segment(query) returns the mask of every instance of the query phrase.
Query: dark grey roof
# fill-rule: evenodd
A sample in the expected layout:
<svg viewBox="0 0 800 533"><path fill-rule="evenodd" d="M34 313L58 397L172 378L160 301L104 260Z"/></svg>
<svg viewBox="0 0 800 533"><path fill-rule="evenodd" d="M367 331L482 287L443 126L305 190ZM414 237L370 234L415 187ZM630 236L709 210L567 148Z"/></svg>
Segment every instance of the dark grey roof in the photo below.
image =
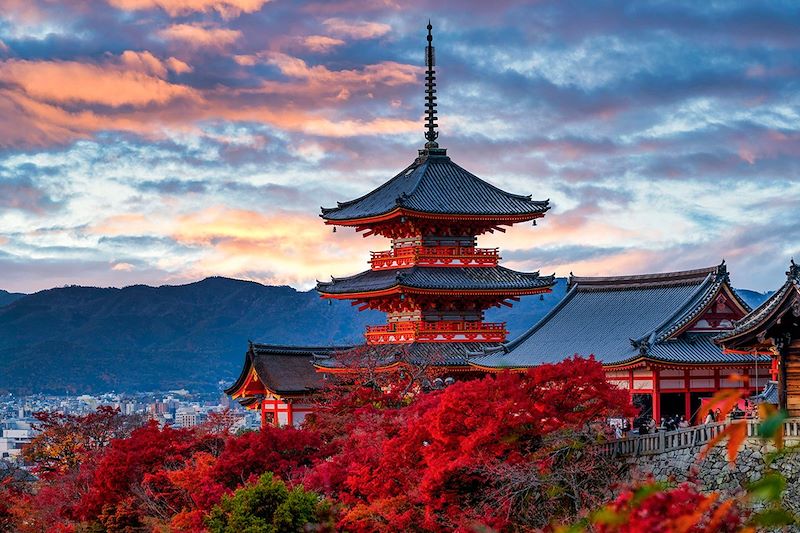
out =
<svg viewBox="0 0 800 533"><path fill-rule="evenodd" d="M777 405L779 404L778 385L777 381L769 381L765 386L763 390L758 394L751 397L758 403L767 403Z"/></svg>
<svg viewBox="0 0 800 533"><path fill-rule="evenodd" d="M728 340L754 330L763 329L768 321L791 296L800 294L800 266L796 265L792 259L788 272L786 272L787 278L784 284L759 306L745 317L736 323L734 328L727 332L720 334L716 339L718 343L725 344Z"/></svg>
<svg viewBox="0 0 800 533"><path fill-rule="evenodd" d="M499 347L499 343L461 342L449 342L421 343L417 342L405 344L365 345L356 346L351 350L367 350L369 353L349 353L349 349L325 354L318 354L314 364L321 368L344 368L348 366L347 361L356 361L363 357L368 356L370 360L377 362L377 366L386 366L401 362L407 362L413 364L429 364L435 366L467 366L470 355L485 350Z"/></svg>
<svg viewBox="0 0 800 533"><path fill-rule="evenodd" d="M538 272L524 273L498 266L492 267L424 267L416 266L411 268L382 270L369 270L352 276L341 278L333 278L331 282L318 282L317 290L324 294L345 294L383 290L398 286L420 289L441 289L487 291L521 291L550 288L555 282L555 276L540 276Z"/></svg>
<svg viewBox="0 0 800 533"><path fill-rule="evenodd" d="M357 219L376 216L388 213L399 207L426 213L446 214L481 215L540 215L549 209L549 200L537 201L528 196L510 194L477 177L451 161L449 157L442 155L422 156L392 179L362 197L346 202L340 202L336 208L322 208L322 217L330 221Z"/></svg>
<svg viewBox="0 0 800 533"><path fill-rule="evenodd" d="M257 375L266 388L275 393L287 395L307 393L316 389L321 385L321 378L316 371L312 363L314 357L334 351L341 351L351 348L347 346L324 346L320 347L302 346L290 346L259 344L252 343L247 351L242 371L236 382L226 390L226 394L234 394L244 383L251 369L255 369Z"/></svg>
<svg viewBox="0 0 800 533"><path fill-rule="evenodd" d="M718 267L662 274L605 278L571 278L569 292L544 318L520 337L504 345L502 349L474 359L476 365L490 367L525 367L562 360L573 355L594 356L605 364L619 364L643 357L671 362L692 363L726 363L753 360L739 355L725 355L713 344L713 333L685 333L674 337L683 328L697 318L699 314L716 296L723 285L728 285L729 292L736 296L729 284L724 264ZM739 298L741 308L749 310L747 304Z"/></svg>

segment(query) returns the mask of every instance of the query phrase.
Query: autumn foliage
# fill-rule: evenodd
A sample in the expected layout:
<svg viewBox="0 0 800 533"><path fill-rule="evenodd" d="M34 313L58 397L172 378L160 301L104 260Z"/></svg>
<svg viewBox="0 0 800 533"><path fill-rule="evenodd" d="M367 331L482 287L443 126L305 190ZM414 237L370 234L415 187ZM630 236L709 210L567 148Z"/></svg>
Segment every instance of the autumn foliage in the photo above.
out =
<svg viewBox="0 0 800 533"><path fill-rule="evenodd" d="M632 416L627 395L607 383L600 365L591 359L576 358L518 373L504 373L474 380L462 380L441 390L425 392L409 388L404 381L395 387L366 382L326 391L317 410L302 429L284 428L232 434L223 423L188 429L163 428L152 422L134 428L115 422L118 412L103 411L85 420L42 418L49 426L26 453L39 477L26 483L0 485L0 502L15 502L0 507L0 524L17 531L162 531L185 532L254 530L261 531L527 531L594 517L598 532L671 531L665 524L697 524L683 531L733 530L743 521L735 505L697 492L690 487L664 488L630 487L605 507L621 474L621 463L599 452L608 417ZM55 436L64 437L67 447L52 444ZM94 424L92 432L82 432L81 424ZM638 530L630 524L655 524Z"/></svg>

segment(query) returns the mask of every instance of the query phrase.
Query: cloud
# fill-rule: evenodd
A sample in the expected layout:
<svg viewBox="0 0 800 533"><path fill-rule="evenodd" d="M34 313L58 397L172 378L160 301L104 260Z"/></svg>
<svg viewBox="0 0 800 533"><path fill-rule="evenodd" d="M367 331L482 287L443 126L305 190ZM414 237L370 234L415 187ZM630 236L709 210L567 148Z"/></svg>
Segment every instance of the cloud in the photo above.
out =
<svg viewBox="0 0 800 533"><path fill-rule="evenodd" d="M241 31L224 28L213 27L208 25L196 24L174 24L159 31L158 34L163 39L188 46L192 48L209 48L219 50L224 50L237 41L242 35Z"/></svg>
<svg viewBox="0 0 800 533"><path fill-rule="evenodd" d="M98 65L69 61L43 61L9 60L0 62L0 80L17 87L27 96L42 102L99 104L114 107L127 106L145 106L151 104L164 104L174 99L196 97L197 93L189 87L170 83L153 75L164 71L161 63L148 53L139 54L126 52L122 57L120 66L110 64ZM24 98L19 98L18 103L24 104Z"/></svg>
<svg viewBox="0 0 800 533"><path fill-rule="evenodd" d="M329 53L333 48L346 44L343 40L326 36L318 35L312 35L304 38L303 41L305 47L314 52L323 53Z"/></svg>
<svg viewBox="0 0 800 533"><path fill-rule="evenodd" d="M54 200L48 193L35 183L28 177L19 176L17 177L11 177L0 175L0 213L4 210L16 210L30 212L36 214L43 214L61 207L60 202Z"/></svg>
<svg viewBox="0 0 800 533"><path fill-rule="evenodd" d="M147 10L159 8L167 12L170 16L175 17L198 12L207 13L215 10L224 18L231 18L236 17L243 13L252 13L261 9L270 0L108 0L110 5L122 10L129 11Z"/></svg>
<svg viewBox="0 0 800 533"><path fill-rule="evenodd" d="M129 263L123 262L117 262L112 265L111 269L115 271L128 272L135 270L135 266Z"/></svg>
<svg viewBox="0 0 800 533"><path fill-rule="evenodd" d="M372 39L383 36L391 31L391 26L384 23L349 20L339 18L328 18L323 23L324 25L332 35L337 37L357 39Z"/></svg>

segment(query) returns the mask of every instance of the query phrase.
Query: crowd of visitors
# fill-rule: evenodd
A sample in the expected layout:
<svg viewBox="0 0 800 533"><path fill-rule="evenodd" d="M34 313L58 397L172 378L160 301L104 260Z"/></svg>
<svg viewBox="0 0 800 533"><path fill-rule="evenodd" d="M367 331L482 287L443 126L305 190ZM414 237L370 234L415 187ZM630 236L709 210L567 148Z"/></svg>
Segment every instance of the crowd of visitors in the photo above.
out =
<svg viewBox="0 0 800 533"><path fill-rule="evenodd" d="M675 415L667 417L662 417L658 425L653 418L641 417L635 420L633 428L631 428L630 422L626 419L620 422L613 422L611 425L616 439L626 438L631 431L640 435L655 433L659 431L672 431L687 428L691 426L690 422L686 420L685 415ZM712 424L720 420L720 409L715 410L717 411L709 410L703 420L702 425Z"/></svg>

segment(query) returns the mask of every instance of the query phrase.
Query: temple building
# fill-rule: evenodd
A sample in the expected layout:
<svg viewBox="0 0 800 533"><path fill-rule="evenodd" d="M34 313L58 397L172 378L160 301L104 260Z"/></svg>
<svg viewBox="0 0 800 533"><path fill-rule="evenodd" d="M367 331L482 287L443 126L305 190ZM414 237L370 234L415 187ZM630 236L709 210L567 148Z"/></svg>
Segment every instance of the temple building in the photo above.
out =
<svg viewBox="0 0 800 533"><path fill-rule="evenodd" d="M379 235L391 239L391 249L372 253L367 271L351 276L318 283L317 289L323 298L349 300L360 309L377 309L387 314L387 323L366 328L364 345L352 347L297 347L251 344L239 379L225 391L250 409L261 409L263 424L296 424L310 408L306 398L321 386L323 375L350 372L368 358L383 372L407 365L429 367L443 378L454 372L476 372L468 363L469 354L500 345L508 334L504 323L485 322L484 311L491 307L510 306L524 296L551 292L555 276L540 276L538 272L519 272L500 266L498 248L478 248L477 237L522 222L533 222L545 215L550 201L504 192L454 163L438 143L436 83L431 28L428 23L425 86L425 144L411 164L381 186L359 198L322 210L323 223L337 227L350 227L366 236Z"/></svg>
<svg viewBox="0 0 800 533"><path fill-rule="evenodd" d="M436 88L431 30L429 23L426 52L426 144L412 163L383 185L359 198L322 210L322 217L328 225L351 227L367 236L380 235L391 239L390 250L371 253L370 270L351 276L318 283L317 290L325 298L350 300L361 309L377 309L387 314L387 323L368 327L365 333L367 348L354 348L362 353L366 350L385 367L401 363L430 364L451 370L468 369L467 354L505 342L507 333L505 324L485 322L485 309L502 305L510 306L522 296L550 292L555 277L514 271L498 265L500 258L498 249L477 247L477 237L488 232L504 231L503 226L540 219L549 208L549 202L506 192L486 182L453 162L437 141ZM332 358L321 358L316 363L319 369L327 372L346 371L348 354L334 354Z"/></svg>
<svg viewBox="0 0 800 533"><path fill-rule="evenodd" d="M778 406L788 411L790 417L800 417L800 267L792 260L786 274L787 278L783 285L758 307L736 324L734 328L718 336L715 340L723 349L724 353L734 356L754 357L761 356L771 358L771 376L777 383Z"/></svg>
<svg viewBox="0 0 800 533"><path fill-rule="evenodd" d="M730 285L727 269L724 262L719 266L688 271L616 277L570 277L567 294L546 316L520 337L495 349L485 350L486 355L471 359L472 366L487 371L529 368L540 364L557 362L574 355L593 356L603 364L609 381L628 391L634 404L640 407L643 414L659 421L663 416L684 415L688 421L700 411L703 400L721 388L740 387L741 383L727 379L733 373L744 376L747 386L756 391L770 379L768 358L738 353L725 353L713 342L716 336L733 328L735 321L742 318L751 310Z"/></svg>
<svg viewBox="0 0 800 533"><path fill-rule="evenodd" d="M311 362L314 357L323 355L332 351L345 350L350 347L344 346L311 347L307 346L286 346L250 343L240 375L233 385L224 391L246 408L260 411L262 427L269 426L300 425L307 414L313 410L313 406L310 402L310 396L322 386L322 375L315 372Z"/></svg>
<svg viewBox="0 0 800 533"><path fill-rule="evenodd" d="M250 344L239 379L226 392L251 409L260 409L263 425L297 425L312 408L309 398L331 374L346 373L370 365L375 372L426 368L432 376L461 379L504 370L520 371L545 363L557 362L574 355L593 356L603 363L609 380L627 390L645 417L659 418L679 414L691 419L718 389L741 385L728 377L733 373L743 375L749 388L757 390L770 380L770 350L779 350L790 385L798 346L779 339L798 339L796 323L782 317L797 316L797 269L793 264L794 280L748 318L750 309L731 287L726 265L678 272L616 277L570 277L567 294L545 317L520 337L509 342L505 324L485 321L485 310L499 306L510 306L524 296L552 292L555 276L541 276L536 272L519 272L501 266L499 249L478 247L478 237L521 222L535 222L550 209L549 201L505 192L457 165L438 144L436 83L431 28L428 24L425 87L425 144L413 162L394 177L364 196L321 210L324 223L390 239L390 249L371 253L368 271L316 284L322 298L348 300L360 310L373 309L386 313L386 323L366 327L364 343L354 346L302 347ZM728 331L736 335L724 338L725 352L713 340ZM795 300L778 300L789 293Z"/></svg>

